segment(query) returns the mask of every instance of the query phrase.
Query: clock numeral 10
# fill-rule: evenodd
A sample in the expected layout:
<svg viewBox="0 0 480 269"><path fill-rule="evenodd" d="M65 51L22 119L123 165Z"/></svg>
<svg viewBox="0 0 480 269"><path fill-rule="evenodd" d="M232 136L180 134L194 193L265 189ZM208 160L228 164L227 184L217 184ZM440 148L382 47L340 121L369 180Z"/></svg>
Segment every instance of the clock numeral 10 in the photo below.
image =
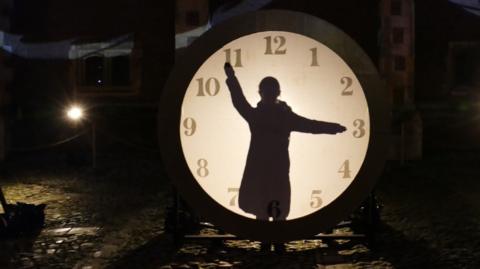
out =
<svg viewBox="0 0 480 269"><path fill-rule="evenodd" d="M206 96L206 94L209 96L215 96L219 93L220 89L220 84L218 80L218 79L211 77L212 78L208 78L204 83L204 78L199 78L195 80L198 82L198 91L197 96Z"/></svg>
<svg viewBox="0 0 480 269"><path fill-rule="evenodd" d="M208 163L208 161L204 159L199 159L197 162L198 168L196 172L199 177L207 177L209 174L209 170L207 169Z"/></svg>
<svg viewBox="0 0 480 269"><path fill-rule="evenodd" d="M235 63L233 64L231 60L232 60L232 50L230 49L225 49L224 51L226 55L226 62L230 63L235 67L243 67L241 60L241 49L237 49L233 50L233 51L235 55Z"/></svg>
<svg viewBox="0 0 480 269"><path fill-rule="evenodd" d="M285 48L284 47L286 43L286 38L283 36L276 36L272 38L272 36L268 36L264 38L266 41L266 46L265 55L271 55L273 54L278 55L282 55L286 54L287 49ZM279 44L278 45L274 51L272 48L272 43L277 44Z"/></svg>
<svg viewBox="0 0 480 269"><path fill-rule="evenodd" d="M320 196L321 192L321 190L313 190L311 194L311 199L310 206L313 208L317 208L321 207L321 206L323 202Z"/></svg>
<svg viewBox="0 0 480 269"><path fill-rule="evenodd" d="M195 119L187 117L189 118L185 118L183 122L183 125L186 130L184 132L185 135L188 136L192 136L196 131L196 124Z"/></svg>
<svg viewBox="0 0 480 269"><path fill-rule="evenodd" d="M319 66L318 61L318 53L317 48L313 48L309 50L312 52L312 59L310 67L311 66Z"/></svg>
<svg viewBox="0 0 480 269"><path fill-rule="evenodd" d="M365 121L360 119L356 119L353 123L354 127L358 127L356 128L358 129L353 132L353 136L356 138L362 138L366 133L365 125Z"/></svg>
<svg viewBox="0 0 480 269"><path fill-rule="evenodd" d="M350 89L350 88L353 83L353 82L352 78L348 77L344 76L346 77L342 77L340 82L341 82L342 85L346 84L345 88L343 90L341 95L344 96L352 96L353 94L353 89Z"/></svg>
<svg viewBox="0 0 480 269"><path fill-rule="evenodd" d="M344 174L342 176L343 179L351 178L351 172L349 162L349 160L345 160L344 162L338 171L338 173Z"/></svg>
<svg viewBox="0 0 480 269"><path fill-rule="evenodd" d="M236 204L238 197L239 192L239 188L228 188L228 193L232 193L234 194L232 198L230 200L229 205L232 206L236 206Z"/></svg>

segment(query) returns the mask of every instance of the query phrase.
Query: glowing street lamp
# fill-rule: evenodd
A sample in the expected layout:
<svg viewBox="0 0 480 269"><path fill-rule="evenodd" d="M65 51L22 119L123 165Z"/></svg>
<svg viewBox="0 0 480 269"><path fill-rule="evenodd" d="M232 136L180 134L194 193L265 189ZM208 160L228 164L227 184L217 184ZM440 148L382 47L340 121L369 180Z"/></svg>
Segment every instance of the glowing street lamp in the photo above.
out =
<svg viewBox="0 0 480 269"><path fill-rule="evenodd" d="M85 118L85 113L83 107L78 105L71 105L66 111L66 115L68 119L76 123L79 122ZM94 121L90 121L91 125L91 144L92 164L92 168L96 169L96 132L95 123Z"/></svg>
<svg viewBox="0 0 480 269"><path fill-rule="evenodd" d="M84 113L84 109L80 106L76 105L74 105L67 109L67 110L66 114L69 119L75 122L77 122L83 119L85 115Z"/></svg>

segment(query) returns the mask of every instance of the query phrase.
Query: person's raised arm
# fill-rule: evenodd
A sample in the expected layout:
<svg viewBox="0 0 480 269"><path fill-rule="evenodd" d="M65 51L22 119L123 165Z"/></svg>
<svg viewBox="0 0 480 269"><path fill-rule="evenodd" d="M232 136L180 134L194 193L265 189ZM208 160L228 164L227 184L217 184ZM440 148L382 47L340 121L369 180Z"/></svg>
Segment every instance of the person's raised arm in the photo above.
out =
<svg viewBox="0 0 480 269"><path fill-rule="evenodd" d="M241 116L248 121L251 113L253 109L246 99L244 95L241 87L238 80L235 75L233 68L230 63L226 62L224 66L224 69L227 76L226 83L231 94L232 102L234 106Z"/></svg>
<svg viewBox="0 0 480 269"><path fill-rule="evenodd" d="M292 112L291 121L292 131L296 131L300 132L316 134L333 134L342 133L346 131L345 127L337 123L326 122L308 119L298 115Z"/></svg>

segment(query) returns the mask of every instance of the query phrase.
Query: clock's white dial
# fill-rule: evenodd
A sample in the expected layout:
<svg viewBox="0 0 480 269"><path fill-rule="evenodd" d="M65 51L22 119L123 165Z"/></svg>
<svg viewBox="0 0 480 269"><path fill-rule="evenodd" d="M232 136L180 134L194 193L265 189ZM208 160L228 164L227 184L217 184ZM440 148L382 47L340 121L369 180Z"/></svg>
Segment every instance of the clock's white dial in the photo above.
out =
<svg viewBox="0 0 480 269"><path fill-rule="evenodd" d="M179 133L184 156L191 172L204 191L227 209L249 218L260 218L259 214L250 212L239 206L238 197L244 195L242 199L254 201L260 199L259 195L268 197L283 188L286 180L290 187L289 199L272 200L264 209L273 219L282 212L289 212L283 218L290 220L308 215L331 203L345 191L355 178L365 159L370 137L370 115L365 95L357 78L349 66L332 50L315 40L299 34L281 31L265 31L244 36L230 42L210 56L201 66L192 78L183 100ZM286 155L289 159L289 170L282 161L278 165L279 173L269 173L267 168L257 173L257 192L239 193L242 183L251 171L246 166L252 135L252 122L243 117L233 105L230 91L227 86L224 65L227 61L231 63L246 100L253 109L260 106L259 84L266 77L271 76L278 81L281 93L279 97L294 113L308 119L334 123L346 127L346 131L338 130L337 134L315 134L293 130L289 134L289 144ZM270 160L277 160L279 153L272 149ZM267 166L272 164L266 159Z"/></svg>

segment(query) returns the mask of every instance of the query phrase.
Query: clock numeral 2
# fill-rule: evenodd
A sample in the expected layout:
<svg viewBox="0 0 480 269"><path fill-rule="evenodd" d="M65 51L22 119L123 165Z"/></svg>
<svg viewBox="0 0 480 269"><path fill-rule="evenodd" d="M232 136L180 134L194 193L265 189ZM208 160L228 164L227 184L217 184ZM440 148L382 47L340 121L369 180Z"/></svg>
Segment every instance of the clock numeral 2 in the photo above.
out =
<svg viewBox="0 0 480 269"><path fill-rule="evenodd" d="M312 59L310 67L311 66L319 66L318 61L318 55L317 48L313 48L309 50L312 52Z"/></svg>
<svg viewBox="0 0 480 269"><path fill-rule="evenodd" d="M220 84L218 80L218 79L211 77L206 80L206 82L204 82L204 78L199 78L195 80L198 82L198 91L197 96L205 96L205 91L208 96L215 96L219 93L220 89ZM213 87L212 85L213 82Z"/></svg>
<svg viewBox="0 0 480 269"><path fill-rule="evenodd" d="M320 196L321 192L321 190L313 190L311 194L311 199L310 206L313 208L319 208L322 204L323 202Z"/></svg>
<svg viewBox="0 0 480 269"><path fill-rule="evenodd" d="M184 132L185 135L188 136L192 136L196 131L196 123L194 119L192 118L185 118L183 122L183 125L186 130Z"/></svg>
<svg viewBox="0 0 480 269"><path fill-rule="evenodd" d="M265 55L271 55L273 54L278 55L282 55L286 54L287 49L285 48L284 47L286 43L286 38L283 36L275 36L273 39L272 36L268 36L264 38L266 41L266 48ZM272 43L277 44L278 44L277 48L274 50L272 50Z"/></svg>
<svg viewBox="0 0 480 269"><path fill-rule="evenodd" d="M196 172L199 177L207 177L209 174L209 170L207 169L208 163L208 161L204 159L199 159L197 162L198 168Z"/></svg>
<svg viewBox="0 0 480 269"><path fill-rule="evenodd" d="M342 85L346 84L346 86L343 90L341 95L344 96L352 96L353 94L353 89L350 89L350 88L353 83L353 82L352 78L348 77L344 76L346 77L342 77L340 82L341 82Z"/></svg>
<svg viewBox="0 0 480 269"><path fill-rule="evenodd" d="M235 67L243 67L241 60L241 49L239 49L233 50L233 51L235 55L235 63L233 64L232 61L232 50L230 49L225 49L224 51L226 55L226 62L230 63Z"/></svg>
<svg viewBox="0 0 480 269"><path fill-rule="evenodd" d="M232 198L230 200L229 205L232 206L236 206L236 204L238 197L239 192L239 188L228 188L228 193L232 193L234 194Z"/></svg>
<svg viewBox="0 0 480 269"><path fill-rule="evenodd" d="M353 123L354 127L358 127L356 128L358 129L353 132L353 136L356 138L362 138L366 133L365 124L364 120L358 119L356 119Z"/></svg>
<svg viewBox="0 0 480 269"><path fill-rule="evenodd" d="M349 162L349 160L345 160L344 162L338 171L338 173L342 173L343 174L342 177L344 179L351 178L351 172Z"/></svg>

